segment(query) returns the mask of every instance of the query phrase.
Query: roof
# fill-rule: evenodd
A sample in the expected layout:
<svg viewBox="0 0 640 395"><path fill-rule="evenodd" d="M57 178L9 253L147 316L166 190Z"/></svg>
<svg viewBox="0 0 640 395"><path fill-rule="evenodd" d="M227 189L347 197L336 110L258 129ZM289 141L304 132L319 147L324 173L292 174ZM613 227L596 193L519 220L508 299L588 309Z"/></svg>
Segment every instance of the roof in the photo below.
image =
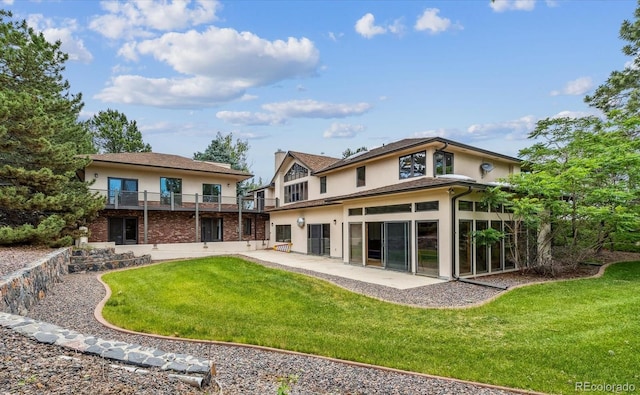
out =
<svg viewBox="0 0 640 395"><path fill-rule="evenodd" d="M177 155L148 152L140 153L117 153L95 154L81 155L89 158L94 162L113 163L152 167L174 169L239 176L246 179L252 177L252 174L239 170L231 169L212 162L199 161Z"/></svg>
<svg viewBox="0 0 640 395"><path fill-rule="evenodd" d="M339 203L332 203L325 199L319 199L315 200L307 201L302 201L294 203L288 204L287 205L269 209L265 210L268 212L282 211L294 209L321 207L338 204Z"/></svg>
<svg viewBox="0 0 640 395"><path fill-rule="evenodd" d="M327 198L327 202L335 202L352 199L376 196L397 193L410 192L414 191L441 187L450 186L463 186L485 188L489 186L488 184L476 183L475 181L471 181L447 178L422 177L414 180L403 182L369 190L353 193L351 194Z"/></svg>
<svg viewBox="0 0 640 395"><path fill-rule="evenodd" d="M497 157L514 162L521 162L520 159L478 148L439 137L429 137L427 138L409 138L390 143L358 154L338 161L322 169L315 171L315 173L320 173L339 168L351 165L355 163L363 162L373 158L380 157L391 153L408 149L429 143L443 143L445 147L450 145L465 149L474 151Z"/></svg>
<svg viewBox="0 0 640 395"><path fill-rule="evenodd" d="M289 151L289 153L293 158L298 160L306 166L313 172L321 170L335 163L340 161L340 159L326 156L305 153L293 151Z"/></svg>

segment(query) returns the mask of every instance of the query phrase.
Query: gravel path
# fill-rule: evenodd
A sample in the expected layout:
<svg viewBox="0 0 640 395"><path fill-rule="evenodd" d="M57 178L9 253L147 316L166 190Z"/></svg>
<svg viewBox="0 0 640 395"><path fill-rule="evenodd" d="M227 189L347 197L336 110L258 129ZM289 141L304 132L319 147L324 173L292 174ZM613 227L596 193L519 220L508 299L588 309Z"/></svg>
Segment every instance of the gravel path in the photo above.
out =
<svg viewBox="0 0 640 395"><path fill-rule="evenodd" d="M132 335L114 331L99 324L93 316L93 310L106 293L94 274L72 274L64 277L63 282L55 285L46 297L28 313L29 317L95 336L158 348L169 352L184 353L213 360L216 364L217 378L225 394L277 394L278 378L297 375L297 382L292 385L291 394L505 394L512 393L465 383L357 366L314 357L261 350L237 346L216 345L160 339L139 335ZM3 329L0 333L4 341L0 349L0 394L11 393L92 394L96 393L183 394L198 392L215 393L215 386L199 390L180 382L169 379L167 373L150 369L148 374L131 373L111 366L109 362L97 357L86 355L71 355L63 349L34 342ZM499 290L462 283L446 283L409 290L400 290L314 273L318 277L326 277L343 287L375 297L403 303L413 300L424 306L443 306L458 301L457 305L473 303L496 294ZM63 354L77 359L59 358ZM280 265L266 263L269 267Z"/></svg>

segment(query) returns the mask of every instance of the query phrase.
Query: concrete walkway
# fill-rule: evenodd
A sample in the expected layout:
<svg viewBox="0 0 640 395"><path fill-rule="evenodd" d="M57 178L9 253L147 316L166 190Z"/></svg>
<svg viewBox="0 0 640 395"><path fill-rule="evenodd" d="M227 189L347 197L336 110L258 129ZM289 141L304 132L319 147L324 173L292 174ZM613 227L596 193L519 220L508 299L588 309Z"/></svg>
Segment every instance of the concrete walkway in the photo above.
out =
<svg viewBox="0 0 640 395"><path fill-rule="evenodd" d="M369 267L347 264L338 259L319 256L283 252L270 249L262 249L238 252L207 250L195 247L190 251L178 251L171 249L156 249L146 252L151 254L153 260L168 260L198 258L209 256L236 254L245 255L249 257L286 266L322 273L399 289L407 289L445 282L447 280L409 274L410 273L387 270L381 268ZM118 246L117 252L126 251L129 246Z"/></svg>
<svg viewBox="0 0 640 395"><path fill-rule="evenodd" d="M344 263L338 259L294 253L289 253L270 250L258 250L242 253L245 255L253 258L278 264L317 272L366 282L390 287L398 289L407 289L445 282L445 280L422 276L413 275L409 273L399 272L372 267L366 267L348 264Z"/></svg>

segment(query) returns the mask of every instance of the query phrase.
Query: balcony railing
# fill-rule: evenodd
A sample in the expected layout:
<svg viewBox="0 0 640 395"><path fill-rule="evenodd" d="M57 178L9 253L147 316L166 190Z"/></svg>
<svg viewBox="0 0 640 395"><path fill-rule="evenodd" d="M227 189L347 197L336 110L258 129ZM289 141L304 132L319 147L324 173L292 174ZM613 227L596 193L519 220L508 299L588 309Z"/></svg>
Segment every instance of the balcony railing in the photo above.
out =
<svg viewBox="0 0 640 395"><path fill-rule="evenodd" d="M94 191L105 197L107 209L115 209L142 210L146 207L149 210L192 211L196 210L209 212L213 211L222 212L255 212L260 213L270 208L276 207L277 200L253 197L244 197L213 195L187 194L181 194L170 192L165 193L142 191L134 191L104 190L94 189Z"/></svg>

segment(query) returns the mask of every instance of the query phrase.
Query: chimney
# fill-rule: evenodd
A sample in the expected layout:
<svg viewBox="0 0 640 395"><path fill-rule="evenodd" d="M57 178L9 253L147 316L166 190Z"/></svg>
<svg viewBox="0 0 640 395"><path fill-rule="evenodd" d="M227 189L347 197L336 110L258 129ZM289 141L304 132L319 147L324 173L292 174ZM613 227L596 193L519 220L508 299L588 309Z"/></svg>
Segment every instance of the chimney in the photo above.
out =
<svg viewBox="0 0 640 395"><path fill-rule="evenodd" d="M278 169L284 160L286 156L286 152L281 150L282 149L278 149L275 153L275 167L274 172L277 172Z"/></svg>

